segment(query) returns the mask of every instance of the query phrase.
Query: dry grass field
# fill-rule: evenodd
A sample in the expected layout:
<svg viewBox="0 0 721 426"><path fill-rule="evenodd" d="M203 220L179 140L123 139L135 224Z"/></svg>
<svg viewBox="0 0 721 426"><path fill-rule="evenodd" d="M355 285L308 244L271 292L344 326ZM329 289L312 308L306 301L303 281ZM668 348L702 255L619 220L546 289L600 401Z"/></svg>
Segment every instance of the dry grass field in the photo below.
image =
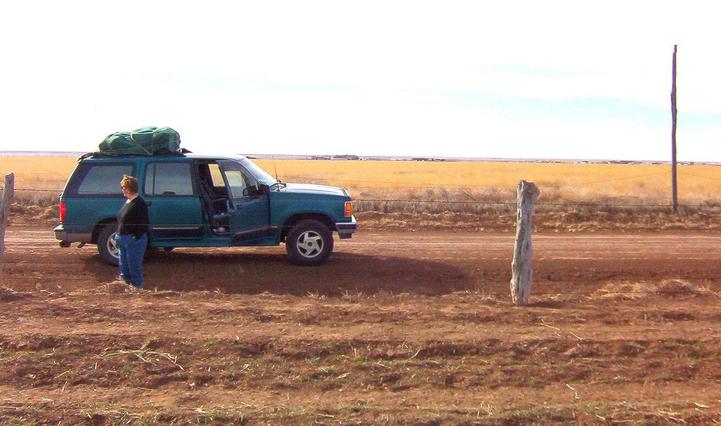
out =
<svg viewBox="0 0 721 426"><path fill-rule="evenodd" d="M671 172L670 166L665 164L609 164L458 161L446 162L390 161L325 161L303 160L257 160L258 164L273 175L275 169L282 180L291 181L308 181L342 186L357 192L356 196L387 194L405 197L414 196L429 191L466 192L472 194L495 194L509 198L515 197L515 188L520 178L535 182L542 190L546 199L556 200L594 202L612 199L635 199L641 202L658 204L667 203L670 198ZM721 167L709 165L682 165L679 169L679 183L680 191L687 202L699 203L716 198L721 185Z"/></svg>
<svg viewBox="0 0 721 426"><path fill-rule="evenodd" d="M287 182L299 181L342 186L353 191L356 198L389 194L397 196L412 197L430 190L436 193L444 190L450 193L464 191L471 194L495 193L513 196L516 185L521 178L538 184L547 199L590 202L612 199L636 199L643 202L667 203L670 198L671 167L666 164L605 164L459 161L436 162L404 161L277 160L258 159L256 163L273 175ZM10 156L0 156L0 169L3 173L14 172L16 177L16 187L34 189L61 189L78 160L73 156ZM717 199L721 188L721 166L709 165L680 165L679 170L679 191L685 202L696 204Z"/></svg>
<svg viewBox="0 0 721 426"><path fill-rule="evenodd" d="M668 164L617 164L455 161L374 161L286 160L258 159L257 163L268 172L287 182L303 182L341 186L349 189L355 200L356 211L369 227L431 227L444 228L462 226L496 230L511 230L515 208L515 187L520 179L534 181L540 188L542 193L537 209L538 214L537 227L552 230L635 229L698 229L715 228L721 213L717 194L721 193L721 166L707 165L681 165L678 172L681 215L669 215L671 172ZM77 160L73 157L0 156L0 172L15 172L18 203L32 209L36 216L51 218L54 204Z"/></svg>

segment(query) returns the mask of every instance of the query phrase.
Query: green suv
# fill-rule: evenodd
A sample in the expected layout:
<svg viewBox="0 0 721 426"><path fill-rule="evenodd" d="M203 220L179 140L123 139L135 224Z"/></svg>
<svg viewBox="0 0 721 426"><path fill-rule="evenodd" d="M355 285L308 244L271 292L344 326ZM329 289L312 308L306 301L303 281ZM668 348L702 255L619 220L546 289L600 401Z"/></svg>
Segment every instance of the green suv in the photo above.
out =
<svg viewBox="0 0 721 426"><path fill-rule="evenodd" d="M150 224L149 247L169 250L178 247L272 246L285 242L289 261L301 265L318 265L327 260L333 249L333 231L342 239L351 238L357 227L353 214L350 194L342 188L316 185L283 183L275 179L246 157L222 157L191 154L143 155L105 155L94 153L81 157L60 198L60 225L53 230L62 247L69 247L72 242L96 244L103 259L117 266L118 254L113 237L116 230L116 215L124 202L119 183L123 175L135 176L139 183L139 192L148 204Z"/></svg>

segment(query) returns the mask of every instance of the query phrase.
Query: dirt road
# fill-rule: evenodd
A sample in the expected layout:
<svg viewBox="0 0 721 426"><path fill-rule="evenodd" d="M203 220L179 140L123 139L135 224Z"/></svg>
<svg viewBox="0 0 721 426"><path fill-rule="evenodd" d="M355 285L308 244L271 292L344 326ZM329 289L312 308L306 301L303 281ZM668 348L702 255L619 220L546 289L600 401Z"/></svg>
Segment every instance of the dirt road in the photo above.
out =
<svg viewBox="0 0 721 426"><path fill-rule="evenodd" d="M337 241L335 254L326 265L314 269L287 264L282 247L199 250L181 249L145 263L148 290L130 294L122 284L108 284L116 270L101 263L95 247L60 249L49 228L8 229L3 288L0 293L0 422L122 424L127 422L306 423L480 423L487 424L648 422L706 424L721 420L721 236L699 234L534 234L534 286L531 306L520 308L509 305L508 287L513 241L512 234L410 233L360 233L351 241Z"/></svg>
<svg viewBox="0 0 721 426"><path fill-rule="evenodd" d="M255 294L263 292L298 295L308 294L337 295L347 292L373 294L382 291L435 295L464 290L475 290L503 294L507 293L514 239L513 234L421 233L361 233L351 240L336 241L335 253L327 264L320 268L304 268L291 265L285 259L284 247L215 249L178 249L169 255L150 260L145 265L147 288L174 291L217 290L227 293ZM721 236L695 233L647 234L540 234L533 237L535 294L548 293L586 292L611 280L650 281L673 278L688 279L702 284L721 281ZM10 229L6 238L6 286L19 290L69 290L95 287L100 283L111 281L116 274L115 269L102 263L93 244L78 248L60 248L49 228Z"/></svg>

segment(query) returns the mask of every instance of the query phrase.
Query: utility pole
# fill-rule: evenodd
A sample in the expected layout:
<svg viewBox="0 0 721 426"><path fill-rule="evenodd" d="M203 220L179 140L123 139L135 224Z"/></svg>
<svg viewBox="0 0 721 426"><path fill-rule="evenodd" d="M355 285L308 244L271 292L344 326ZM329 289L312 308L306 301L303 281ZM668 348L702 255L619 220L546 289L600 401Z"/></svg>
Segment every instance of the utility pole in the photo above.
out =
<svg viewBox="0 0 721 426"><path fill-rule="evenodd" d="M677 175L676 141L677 116L676 93L676 67L677 45L674 46L672 65L672 87L671 96L672 118L672 195L672 206L674 214L678 212Z"/></svg>

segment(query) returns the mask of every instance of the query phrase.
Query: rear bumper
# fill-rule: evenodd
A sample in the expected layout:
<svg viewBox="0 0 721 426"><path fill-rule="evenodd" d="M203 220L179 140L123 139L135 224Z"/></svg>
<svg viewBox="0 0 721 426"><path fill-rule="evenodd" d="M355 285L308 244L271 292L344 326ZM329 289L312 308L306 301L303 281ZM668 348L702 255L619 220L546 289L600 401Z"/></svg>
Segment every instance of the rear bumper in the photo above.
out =
<svg viewBox="0 0 721 426"><path fill-rule="evenodd" d="M340 239L346 239L351 238L353 233L357 230L357 224L356 220L354 216L352 216L352 222L339 222L335 224L338 234Z"/></svg>
<svg viewBox="0 0 721 426"><path fill-rule="evenodd" d="M65 242L73 242L92 243L92 232L69 232L64 229L63 225L60 225L54 228L55 237L59 240Z"/></svg>

